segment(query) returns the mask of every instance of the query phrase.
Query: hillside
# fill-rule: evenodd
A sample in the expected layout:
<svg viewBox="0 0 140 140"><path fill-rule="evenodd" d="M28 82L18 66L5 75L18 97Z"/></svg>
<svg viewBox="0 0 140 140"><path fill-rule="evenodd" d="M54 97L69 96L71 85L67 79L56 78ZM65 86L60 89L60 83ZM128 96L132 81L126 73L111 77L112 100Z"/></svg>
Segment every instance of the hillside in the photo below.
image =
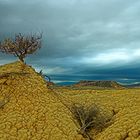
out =
<svg viewBox="0 0 140 140"><path fill-rule="evenodd" d="M89 86L96 87L107 88L120 89L124 88L124 87L115 81L81 81L75 84L73 85L77 87L81 87L86 86L84 87Z"/></svg>
<svg viewBox="0 0 140 140"><path fill-rule="evenodd" d="M54 94L54 93L47 88L46 83L34 70L34 69L20 62L17 62L9 64L0 67L0 124L0 140L75 140L80 139L82 140L82 136L77 134L77 128L75 124L71 118L71 114L67 107L63 105L60 101ZM3 107L1 105L4 103Z"/></svg>

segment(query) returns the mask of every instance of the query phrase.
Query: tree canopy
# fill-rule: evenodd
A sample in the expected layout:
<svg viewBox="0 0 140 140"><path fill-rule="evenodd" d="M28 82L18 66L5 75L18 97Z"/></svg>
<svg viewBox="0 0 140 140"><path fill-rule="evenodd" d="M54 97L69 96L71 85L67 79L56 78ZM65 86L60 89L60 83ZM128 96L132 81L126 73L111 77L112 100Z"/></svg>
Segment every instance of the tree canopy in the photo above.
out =
<svg viewBox="0 0 140 140"><path fill-rule="evenodd" d="M16 35L15 34L15 39L8 38L6 39L2 42L0 42L0 52L8 54L11 54L19 58L20 61L24 62L24 58L29 54L33 54L36 51L41 48L41 44L42 34L38 35L35 35L37 34L27 36L23 35L20 33Z"/></svg>

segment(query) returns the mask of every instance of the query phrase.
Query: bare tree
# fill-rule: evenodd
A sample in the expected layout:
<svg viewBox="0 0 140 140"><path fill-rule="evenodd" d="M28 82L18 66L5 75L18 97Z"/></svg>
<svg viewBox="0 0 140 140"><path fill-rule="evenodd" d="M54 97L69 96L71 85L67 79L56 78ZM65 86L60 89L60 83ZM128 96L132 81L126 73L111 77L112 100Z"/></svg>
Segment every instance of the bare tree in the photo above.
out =
<svg viewBox="0 0 140 140"><path fill-rule="evenodd" d="M41 44L42 34L38 35L34 34L35 35L25 36L20 33L16 35L15 34L15 38L14 40L9 38L6 39L2 42L0 42L0 52L8 54L11 54L19 58L20 61L24 62L24 58L29 54L32 54L37 50L41 48Z"/></svg>

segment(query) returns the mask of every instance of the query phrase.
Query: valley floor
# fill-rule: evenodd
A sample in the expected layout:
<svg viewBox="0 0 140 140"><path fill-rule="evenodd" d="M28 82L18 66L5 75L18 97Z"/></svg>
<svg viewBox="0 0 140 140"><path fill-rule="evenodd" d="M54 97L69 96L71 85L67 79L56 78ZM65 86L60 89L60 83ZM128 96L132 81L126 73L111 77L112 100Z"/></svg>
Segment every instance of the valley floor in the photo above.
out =
<svg viewBox="0 0 140 140"><path fill-rule="evenodd" d="M101 140L140 140L140 89L132 89L112 90L93 90L89 89L85 90L81 90L76 89L76 90L68 88L59 88L54 91L61 95L61 99L63 103L69 105L74 103L79 104L81 104L85 106L91 106L94 104L98 105L101 109L106 118L111 118L111 124L101 132L96 135L96 139Z"/></svg>

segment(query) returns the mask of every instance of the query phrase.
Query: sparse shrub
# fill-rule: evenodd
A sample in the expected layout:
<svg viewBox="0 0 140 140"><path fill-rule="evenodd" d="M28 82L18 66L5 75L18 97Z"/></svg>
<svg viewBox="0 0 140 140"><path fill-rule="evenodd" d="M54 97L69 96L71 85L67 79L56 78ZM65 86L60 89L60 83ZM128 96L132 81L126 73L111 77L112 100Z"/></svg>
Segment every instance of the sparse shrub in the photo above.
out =
<svg viewBox="0 0 140 140"><path fill-rule="evenodd" d="M0 52L8 54L11 54L19 58L20 61L24 62L24 58L29 54L32 54L37 50L41 48L41 41L42 35L35 35L25 36L20 33L17 35L15 35L15 39L14 40L9 38L6 39L2 42L0 42Z"/></svg>
<svg viewBox="0 0 140 140"><path fill-rule="evenodd" d="M95 105L89 106L91 107L86 107L82 105L78 104L76 104L78 105L74 104L71 109L71 110L73 114L74 119L76 120L80 127L78 131L79 134L83 135L83 137L89 139L87 140L92 140L92 139L89 133L91 130L92 129L98 130L103 128L105 125L105 121L103 117L101 115L100 117L100 112L98 107Z"/></svg>
<svg viewBox="0 0 140 140"><path fill-rule="evenodd" d="M49 82L51 82L51 78L47 75L43 73L43 70L40 70L39 75L43 77L44 79L48 79Z"/></svg>

